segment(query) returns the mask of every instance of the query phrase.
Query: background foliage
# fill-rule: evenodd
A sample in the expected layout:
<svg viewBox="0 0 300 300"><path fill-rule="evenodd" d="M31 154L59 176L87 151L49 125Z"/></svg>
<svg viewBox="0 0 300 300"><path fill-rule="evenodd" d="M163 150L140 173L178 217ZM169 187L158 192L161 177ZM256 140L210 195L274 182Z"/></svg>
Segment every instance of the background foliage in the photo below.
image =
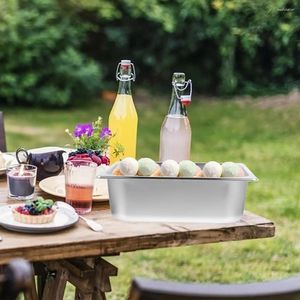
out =
<svg viewBox="0 0 300 300"><path fill-rule="evenodd" d="M95 93L99 86L100 73L99 66L79 50L81 44L87 31L87 27L71 14L63 11L56 1L50 0L0 0L0 68L1 72L0 81L0 101L12 104L30 104L60 106L68 104L73 97L88 96Z"/></svg>
<svg viewBox="0 0 300 300"><path fill-rule="evenodd" d="M295 63L300 60L300 10L299 1L276 0L272 1L248 0L176 0L172 1L140 0L115 1L114 17L109 20L98 18L98 27L89 47L92 51L93 56L99 60L104 58L111 63L109 70L113 70L116 58L127 56L135 59L139 72L141 81L160 85L170 81L171 73L175 70L183 70L193 79L198 92L226 94L253 92L260 88L269 89L294 85L300 74L299 64ZM84 8L101 8L103 1L81 1ZM103 41L95 45L94 40Z"/></svg>
<svg viewBox="0 0 300 300"><path fill-rule="evenodd" d="M168 88L172 72L182 70L193 80L196 93L203 93L225 95L248 93L253 94L269 93L273 91L286 90L299 83L300 73L300 20L300 0L275 0L271 1L249 0L138 0L118 0L114 1L100 0L0 0L1 9L0 16L0 66L2 74L0 80L0 102L63 105L80 98L86 98L100 90L101 73L105 81L104 88L109 87L114 80L113 74L118 60L124 58L131 58L136 64L139 84L151 88L154 84L158 88Z"/></svg>

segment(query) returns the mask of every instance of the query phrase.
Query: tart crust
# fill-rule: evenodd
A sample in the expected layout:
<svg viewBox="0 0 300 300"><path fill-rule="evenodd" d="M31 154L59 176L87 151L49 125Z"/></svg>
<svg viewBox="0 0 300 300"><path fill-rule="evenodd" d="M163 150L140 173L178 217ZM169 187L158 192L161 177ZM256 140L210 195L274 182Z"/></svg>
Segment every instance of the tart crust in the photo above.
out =
<svg viewBox="0 0 300 300"><path fill-rule="evenodd" d="M52 213L45 215L46 214L38 215L27 215L19 213L16 209L18 208L16 207L12 209L13 216L15 221L28 224L43 224L52 222L56 213L56 211L53 207L52 209Z"/></svg>

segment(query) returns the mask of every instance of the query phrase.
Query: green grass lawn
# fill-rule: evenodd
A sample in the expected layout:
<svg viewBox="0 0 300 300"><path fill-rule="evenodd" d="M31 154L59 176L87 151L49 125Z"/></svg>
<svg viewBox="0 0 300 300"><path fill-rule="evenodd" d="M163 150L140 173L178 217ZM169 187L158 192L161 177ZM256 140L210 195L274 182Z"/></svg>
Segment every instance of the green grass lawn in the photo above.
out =
<svg viewBox="0 0 300 300"><path fill-rule="evenodd" d="M300 106L286 107L278 109L260 109L253 103L245 104L231 101L207 102L194 102L188 110L193 133L191 158L195 161L236 161L245 163L261 181L249 185L246 204L247 209L270 219L276 223L276 238L266 239L164 249L160 249L123 254L118 257L107 258L119 268L119 276L112 280L113 292L108 295L108 299L124 299L132 277L136 276L183 281L204 282L249 282L286 277L300 271L300 209L299 205L300 191L300 174L298 166L300 159L299 147L300 143ZM77 122L93 121L99 115L107 119L111 104L101 102L78 108L65 110L15 109L4 109L9 150L13 151L20 146L28 148L50 145L63 146L71 141L64 132L65 128L72 129ZM160 127L168 106L167 99L158 99L154 102L137 104L139 119L138 142L138 157L148 156L158 160L159 135ZM72 290L70 286L65 299L71 299Z"/></svg>

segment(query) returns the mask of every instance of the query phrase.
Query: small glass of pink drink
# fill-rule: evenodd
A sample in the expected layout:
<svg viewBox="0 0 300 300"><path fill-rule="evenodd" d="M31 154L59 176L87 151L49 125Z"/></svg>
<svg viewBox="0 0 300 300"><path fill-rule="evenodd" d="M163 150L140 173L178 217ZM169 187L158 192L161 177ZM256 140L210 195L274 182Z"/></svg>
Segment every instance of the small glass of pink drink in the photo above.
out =
<svg viewBox="0 0 300 300"><path fill-rule="evenodd" d="M73 160L71 161L67 161L65 165L65 180L66 198L66 202L74 208L78 214L85 214L90 212L92 208L92 201L93 191L96 174L97 164L93 162L81 160Z"/></svg>

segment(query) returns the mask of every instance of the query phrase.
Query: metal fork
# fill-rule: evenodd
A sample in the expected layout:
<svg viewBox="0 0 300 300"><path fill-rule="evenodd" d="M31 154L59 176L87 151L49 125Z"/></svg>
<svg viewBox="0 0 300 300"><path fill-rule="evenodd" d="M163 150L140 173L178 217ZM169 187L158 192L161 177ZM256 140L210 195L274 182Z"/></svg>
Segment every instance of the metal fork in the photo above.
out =
<svg viewBox="0 0 300 300"><path fill-rule="evenodd" d="M80 215L78 215L79 217L80 218L85 221L88 226L93 230L97 232L99 231L103 231L103 226L100 224L92 220L86 218Z"/></svg>
<svg viewBox="0 0 300 300"><path fill-rule="evenodd" d="M86 218L78 214L77 214L79 218L80 218L85 221L88 226L93 230L99 232L99 231L103 231L103 226L100 224L92 220ZM76 213L75 209L70 205L65 202L59 201L57 201L56 204L59 207L64 207L71 210L75 213Z"/></svg>

